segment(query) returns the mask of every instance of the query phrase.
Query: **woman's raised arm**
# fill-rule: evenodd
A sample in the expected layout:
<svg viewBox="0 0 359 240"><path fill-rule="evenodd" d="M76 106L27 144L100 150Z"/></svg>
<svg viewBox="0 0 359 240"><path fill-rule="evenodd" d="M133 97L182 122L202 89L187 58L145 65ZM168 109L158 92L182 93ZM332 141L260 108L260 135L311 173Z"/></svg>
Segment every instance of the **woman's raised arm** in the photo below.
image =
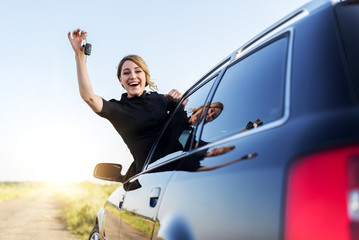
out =
<svg viewBox="0 0 359 240"><path fill-rule="evenodd" d="M71 32L68 33L68 38L70 42L75 53L76 64L77 68L77 74L80 94L83 100L90 106L93 111L97 112L101 112L103 105L102 98L94 94L90 81L88 74L86 62L86 55L84 54L84 50L82 42L84 39L87 33L81 29L73 30L71 37Z"/></svg>

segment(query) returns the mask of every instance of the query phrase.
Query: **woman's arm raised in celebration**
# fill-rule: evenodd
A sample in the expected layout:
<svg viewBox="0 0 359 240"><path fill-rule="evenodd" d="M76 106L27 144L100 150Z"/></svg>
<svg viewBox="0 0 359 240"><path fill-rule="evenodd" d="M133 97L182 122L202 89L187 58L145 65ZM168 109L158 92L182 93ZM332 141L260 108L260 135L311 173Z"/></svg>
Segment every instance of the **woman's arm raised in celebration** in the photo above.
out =
<svg viewBox="0 0 359 240"><path fill-rule="evenodd" d="M86 62L86 56L84 53L84 49L82 45L82 41L83 41L87 33L81 29L73 30L71 37L71 32L68 33L68 38L70 42L75 53L76 64L77 68L77 74L80 94L82 99L90 106L93 111L97 112L101 112L103 105L102 98L94 94L88 74Z"/></svg>

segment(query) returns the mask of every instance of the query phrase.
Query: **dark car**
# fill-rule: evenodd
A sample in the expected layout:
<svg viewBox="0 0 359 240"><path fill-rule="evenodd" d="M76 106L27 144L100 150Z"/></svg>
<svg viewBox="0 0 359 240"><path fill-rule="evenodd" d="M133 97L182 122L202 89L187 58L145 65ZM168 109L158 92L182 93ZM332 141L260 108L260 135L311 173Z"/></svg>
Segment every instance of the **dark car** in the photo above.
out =
<svg viewBox="0 0 359 240"><path fill-rule="evenodd" d="M153 147L141 172L129 178L120 174L122 166L118 164L98 164L94 172L96 178L122 182L109 198L98 214L95 228L89 239L239 239L252 240L333 239L340 240L359 239L359 5L358 1L314 1L297 10L250 41L223 60L187 91L182 100L189 99L185 109L179 106L169 119Z"/></svg>

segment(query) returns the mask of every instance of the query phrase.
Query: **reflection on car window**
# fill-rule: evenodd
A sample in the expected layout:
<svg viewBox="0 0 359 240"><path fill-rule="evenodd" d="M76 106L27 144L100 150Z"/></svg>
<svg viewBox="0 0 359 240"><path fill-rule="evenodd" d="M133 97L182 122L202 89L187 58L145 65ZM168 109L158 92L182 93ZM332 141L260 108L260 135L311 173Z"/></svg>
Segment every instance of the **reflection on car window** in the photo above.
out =
<svg viewBox="0 0 359 240"><path fill-rule="evenodd" d="M243 59L241 59L227 69L219 85L212 101L214 103L221 103L221 108L214 108L210 107L206 115L201 139L197 141L197 146L212 142L227 136L248 130L252 128L259 127L282 117L284 112L284 100L285 74L288 37L283 37L278 40L256 51Z"/></svg>
<svg viewBox="0 0 359 240"><path fill-rule="evenodd" d="M179 155L184 151L188 151L190 147L192 135L193 135L194 128L197 122L201 117L201 115L203 108L203 104L208 94L216 76L213 77L213 78L201 86L188 97L188 101L184 109L180 108L174 113L174 115L163 133L160 138L155 151L152 156L150 163L155 163L153 165L157 165L160 161L155 161L167 155L166 159L169 159Z"/></svg>

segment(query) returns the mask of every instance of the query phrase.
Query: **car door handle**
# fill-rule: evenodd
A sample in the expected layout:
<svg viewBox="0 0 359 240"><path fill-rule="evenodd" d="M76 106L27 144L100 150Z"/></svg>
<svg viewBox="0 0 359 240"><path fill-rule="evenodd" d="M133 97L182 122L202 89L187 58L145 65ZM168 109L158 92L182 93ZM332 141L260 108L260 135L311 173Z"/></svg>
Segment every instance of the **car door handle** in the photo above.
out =
<svg viewBox="0 0 359 240"><path fill-rule="evenodd" d="M150 201L149 203L150 207L154 208L157 204L160 194L161 190L160 187L155 187L157 188L153 188L151 191L150 196Z"/></svg>

